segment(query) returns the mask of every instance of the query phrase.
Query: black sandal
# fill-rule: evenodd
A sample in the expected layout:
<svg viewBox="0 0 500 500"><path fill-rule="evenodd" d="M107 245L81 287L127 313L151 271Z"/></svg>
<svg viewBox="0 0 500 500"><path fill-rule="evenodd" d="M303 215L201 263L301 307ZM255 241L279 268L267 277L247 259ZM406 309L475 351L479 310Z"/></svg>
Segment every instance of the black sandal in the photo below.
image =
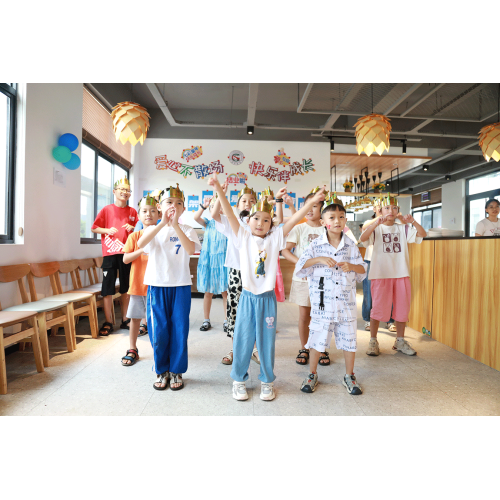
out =
<svg viewBox="0 0 500 500"><path fill-rule="evenodd" d="M325 351L320 357L319 360L319 364L322 366L329 366L331 361L330 362L329 353ZM323 363L321 361L323 360L327 360L327 362Z"/></svg>
<svg viewBox="0 0 500 500"><path fill-rule="evenodd" d="M141 336L147 335L148 333L147 325L145 324L140 324L139 332L138 334L139 338ZM140 329L143 328L144 328L144 330Z"/></svg>
<svg viewBox="0 0 500 500"><path fill-rule="evenodd" d="M171 373L170 384L170 388L172 391L176 391L181 390L184 386L182 379L182 374L179 374ZM172 384L177 384L175 383L179 383L183 384L177 387L173 387Z"/></svg>
<svg viewBox="0 0 500 500"><path fill-rule="evenodd" d="M130 318L128 319L127 320L122 322L120 326L120 329L129 329Z"/></svg>
<svg viewBox="0 0 500 500"><path fill-rule="evenodd" d="M296 363L300 365L306 365L309 359L309 349L302 349L298 351L300 352L299 353L296 358ZM299 362L298 360L300 359L304 359L307 361L303 362Z"/></svg>
<svg viewBox="0 0 500 500"><path fill-rule="evenodd" d="M112 324L108 322L104 322L104 323L100 330L99 331L99 335L102 336L107 336L114 330Z"/></svg>
<svg viewBox="0 0 500 500"><path fill-rule="evenodd" d="M210 321L204 321L201 327L200 326L200 331L206 331L210 329L211 328L211 324Z"/></svg>
<svg viewBox="0 0 500 500"><path fill-rule="evenodd" d="M128 349L125 356L121 358L122 364L122 366L132 366L139 358L138 349ZM124 360L128 360L132 362L129 363L124 363ZM129 353L135 354L133 357L128 355L130 354Z"/></svg>
<svg viewBox="0 0 500 500"><path fill-rule="evenodd" d="M154 389L162 391L167 389L168 387L169 372L165 372L157 376L157 380L153 385ZM154 384L158 383L162 384L165 383L165 387L159 387Z"/></svg>

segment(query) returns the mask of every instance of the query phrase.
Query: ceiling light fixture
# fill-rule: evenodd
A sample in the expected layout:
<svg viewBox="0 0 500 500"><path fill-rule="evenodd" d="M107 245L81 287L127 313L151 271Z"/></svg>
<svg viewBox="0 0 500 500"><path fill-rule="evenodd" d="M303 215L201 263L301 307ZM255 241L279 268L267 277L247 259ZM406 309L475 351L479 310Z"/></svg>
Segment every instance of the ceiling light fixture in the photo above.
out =
<svg viewBox="0 0 500 500"><path fill-rule="evenodd" d="M254 126L247 126L247 134L249 135L253 135L254 133Z"/></svg>
<svg viewBox="0 0 500 500"><path fill-rule="evenodd" d="M111 115L113 129L116 141L120 140L123 145L128 141L134 146L139 142L143 145L145 139L150 125L149 121L150 117L146 108L134 102L126 101L118 104L112 108Z"/></svg>
<svg viewBox="0 0 500 500"><path fill-rule="evenodd" d="M451 180L451 176L450 175L446 175L445 178L446 181L450 181Z"/></svg>
<svg viewBox="0 0 500 500"><path fill-rule="evenodd" d="M500 161L500 85L499 83L498 92L498 109L497 122L486 126L481 129L479 133L479 145L487 162L492 158L496 161Z"/></svg>
<svg viewBox="0 0 500 500"><path fill-rule="evenodd" d="M403 140L402 143L402 154L406 154L406 140Z"/></svg>
<svg viewBox="0 0 500 500"><path fill-rule="evenodd" d="M332 139L330 139L330 149L331 153L333 153L335 149L334 144L334 140Z"/></svg>
<svg viewBox="0 0 500 500"><path fill-rule="evenodd" d="M428 171L428 165L424 165L423 168L424 171Z"/></svg>

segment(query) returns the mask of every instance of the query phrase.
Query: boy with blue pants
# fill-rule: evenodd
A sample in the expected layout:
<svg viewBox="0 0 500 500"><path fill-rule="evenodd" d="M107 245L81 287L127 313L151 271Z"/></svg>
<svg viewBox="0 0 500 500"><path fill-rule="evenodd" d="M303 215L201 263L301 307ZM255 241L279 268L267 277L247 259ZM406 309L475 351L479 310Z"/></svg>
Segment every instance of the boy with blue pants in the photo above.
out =
<svg viewBox="0 0 500 500"><path fill-rule="evenodd" d="M179 224L178 219L184 211L184 195L177 184L177 188L170 187L162 191L158 208L162 211L162 220L158 225L147 227L137 244L149 257L143 282L148 286L146 310L149 336L154 352L155 370L157 374L157 380L152 386L157 390L165 390L170 378L170 388L175 391L183 388L182 374L187 371L188 363L187 341L189 330L189 316L191 305L191 277L189 266L190 255L201 248L197 234L191 226Z"/></svg>

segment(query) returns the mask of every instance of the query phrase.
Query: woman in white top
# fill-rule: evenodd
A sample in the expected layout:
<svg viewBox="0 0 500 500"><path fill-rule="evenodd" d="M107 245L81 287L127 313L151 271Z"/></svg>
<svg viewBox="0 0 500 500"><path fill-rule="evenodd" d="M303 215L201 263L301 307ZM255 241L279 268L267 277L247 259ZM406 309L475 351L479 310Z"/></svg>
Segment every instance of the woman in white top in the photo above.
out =
<svg viewBox="0 0 500 500"><path fill-rule="evenodd" d="M478 222L475 232L475 237L482 236L500 236L500 221L498 217L500 210L500 203L497 199L493 198L487 201L485 205L485 210L488 217Z"/></svg>

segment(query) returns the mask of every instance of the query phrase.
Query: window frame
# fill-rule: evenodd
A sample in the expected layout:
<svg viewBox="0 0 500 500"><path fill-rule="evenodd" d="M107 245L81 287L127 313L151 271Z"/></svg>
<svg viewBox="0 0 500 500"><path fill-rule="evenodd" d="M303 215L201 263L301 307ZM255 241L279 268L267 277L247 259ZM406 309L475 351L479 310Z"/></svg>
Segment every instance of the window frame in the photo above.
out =
<svg viewBox="0 0 500 500"><path fill-rule="evenodd" d="M115 166L123 170L127 179L129 179L129 169L125 167L109 156L104 153L86 140L82 140L82 144L83 144L93 150L95 154L94 169L94 181L93 204L93 219L97 218L97 204L98 198L96 195L98 192L98 168L99 156L110 163L112 166L112 179L114 179L114 170ZM98 234L92 233L94 237L86 237L84 238L80 237L80 244L97 244L101 245L101 238L98 238ZM127 203L128 206L130 199Z"/></svg>
<svg viewBox="0 0 500 500"><path fill-rule="evenodd" d="M8 145L6 185L7 190L5 204L6 202L6 234L0 234L0 244L14 244L15 196L15 184L16 138L17 116L17 85L12 86L5 83L0 83L0 92L10 98L10 115L8 123Z"/></svg>
<svg viewBox="0 0 500 500"><path fill-rule="evenodd" d="M465 236L469 238L470 230L470 203L478 199L485 198L493 198L496 196L500 196L500 188L495 189L486 191L472 195L469 194L469 182L480 177L484 177L495 173L500 171L500 169L496 169L492 171L487 173L483 173L466 179L465 194Z"/></svg>
<svg viewBox="0 0 500 500"><path fill-rule="evenodd" d="M411 214L413 217L415 213L420 212L424 212L430 210L431 210L432 214L432 222L431 227L435 228L435 224L434 217L435 217L434 213L437 209L442 211L442 202L438 203L420 207L413 209Z"/></svg>

